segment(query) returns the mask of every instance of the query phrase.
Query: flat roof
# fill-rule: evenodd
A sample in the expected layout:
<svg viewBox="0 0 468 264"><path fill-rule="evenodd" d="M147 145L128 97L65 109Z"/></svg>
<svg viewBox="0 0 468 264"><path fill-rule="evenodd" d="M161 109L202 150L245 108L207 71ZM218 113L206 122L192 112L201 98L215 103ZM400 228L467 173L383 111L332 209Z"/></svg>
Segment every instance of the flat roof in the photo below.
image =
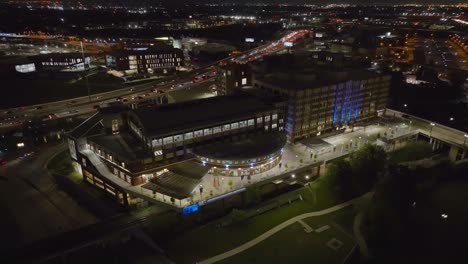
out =
<svg viewBox="0 0 468 264"><path fill-rule="evenodd" d="M286 134L282 132L271 132L264 134L258 134L252 135L246 138L230 142L220 142L200 147L194 150L195 154L203 157L222 160L246 160L266 156L282 149L286 143Z"/></svg>
<svg viewBox="0 0 468 264"><path fill-rule="evenodd" d="M246 95L222 96L214 97L153 107L140 108L133 111L142 124L146 135L164 135L176 131L200 128L212 124L224 123L236 119L240 119L253 116L257 113L276 109L268 103L256 97L244 94Z"/></svg>
<svg viewBox="0 0 468 264"><path fill-rule="evenodd" d="M167 52L182 53L182 50L165 45L166 46L160 46L144 49L145 48L139 49L124 49L114 50L107 53L105 54L114 56L121 55L139 55L158 54L163 52Z"/></svg>
<svg viewBox="0 0 468 264"><path fill-rule="evenodd" d="M365 80L382 76L384 76L368 70L353 70L338 72L322 71L318 70L309 72L315 75L316 79L311 78L311 75L304 73L288 73L268 74L256 76L255 79L261 82L267 83L279 87L286 87L291 90L297 90L322 87L348 81L352 81Z"/></svg>
<svg viewBox="0 0 468 264"><path fill-rule="evenodd" d="M153 178L147 183L142 185L142 187L180 200L189 197L192 192L200 183L204 175L208 172L209 168L201 165L193 161L186 161L169 167L167 172Z"/></svg>
<svg viewBox="0 0 468 264"><path fill-rule="evenodd" d="M128 133L123 133L115 135L102 135L92 136L88 138L89 141L101 146L112 153L116 153L120 157L127 161L132 161L139 160L151 157L151 154L144 150L141 143L138 140Z"/></svg>

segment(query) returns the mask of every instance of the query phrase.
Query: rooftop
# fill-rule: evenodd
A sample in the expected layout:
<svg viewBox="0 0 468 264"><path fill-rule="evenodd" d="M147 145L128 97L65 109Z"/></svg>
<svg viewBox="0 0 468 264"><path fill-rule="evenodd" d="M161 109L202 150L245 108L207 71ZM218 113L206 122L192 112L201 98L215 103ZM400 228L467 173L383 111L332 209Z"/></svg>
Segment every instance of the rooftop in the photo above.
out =
<svg viewBox="0 0 468 264"><path fill-rule="evenodd" d="M327 86L351 80L367 80L367 79L379 77L379 74L375 72L367 70L349 70L339 72L323 71L291 73L283 73L267 74L255 77L256 80L274 85L280 87L286 87L297 90Z"/></svg>
<svg viewBox="0 0 468 264"><path fill-rule="evenodd" d="M120 157L128 161L132 161L139 160L151 157L151 154L147 153L141 146L141 144L134 137L127 133L122 133L115 135L101 135L89 137L88 140L95 143L100 146L113 153L118 153Z"/></svg>
<svg viewBox="0 0 468 264"><path fill-rule="evenodd" d="M223 160L246 160L266 156L282 149L286 143L286 134L281 132L272 132L270 133L253 135L244 139L231 142L221 142L204 146L196 149L195 154L208 158Z"/></svg>
<svg viewBox="0 0 468 264"><path fill-rule="evenodd" d="M221 96L202 99L179 103L170 104L154 107L137 109L133 111L142 124L146 133L152 135L162 135L176 131L180 131L188 129L192 129L201 128L208 125L228 122L235 119L240 119L252 116L256 113L275 109L271 105L257 98L247 95L235 95L233 96Z"/></svg>
<svg viewBox="0 0 468 264"><path fill-rule="evenodd" d="M183 199L189 197L192 192L200 183L203 176L207 173L209 168L192 161L186 161L170 167L168 171L152 179L141 187L179 199Z"/></svg>

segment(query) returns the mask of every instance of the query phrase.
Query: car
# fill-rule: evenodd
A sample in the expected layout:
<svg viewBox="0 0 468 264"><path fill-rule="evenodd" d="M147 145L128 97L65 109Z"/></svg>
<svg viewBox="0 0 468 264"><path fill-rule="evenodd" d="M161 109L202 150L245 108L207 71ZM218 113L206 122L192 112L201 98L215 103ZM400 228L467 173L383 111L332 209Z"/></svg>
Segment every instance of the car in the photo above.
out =
<svg viewBox="0 0 468 264"><path fill-rule="evenodd" d="M116 98L117 101L120 101L124 99L121 97Z"/></svg>
<svg viewBox="0 0 468 264"><path fill-rule="evenodd" d="M34 109L36 110L40 110L43 109L43 106L38 106Z"/></svg>
<svg viewBox="0 0 468 264"><path fill-rule="evenodd" d="M92 109L98 109L101 107L98 105L94 105L93 104Z"/></svg>
<svg viewBox="0 0 468 264"><path fill-rule="evenodd" d="M124 102L128 102L128 99L125 98L121 101Z"/></svg>
<svg viewBox="0 0 468 264"><path fill-rule="evenodd" d="M6 159L0 159L0 165L6 165L8 162Z"/></svg>

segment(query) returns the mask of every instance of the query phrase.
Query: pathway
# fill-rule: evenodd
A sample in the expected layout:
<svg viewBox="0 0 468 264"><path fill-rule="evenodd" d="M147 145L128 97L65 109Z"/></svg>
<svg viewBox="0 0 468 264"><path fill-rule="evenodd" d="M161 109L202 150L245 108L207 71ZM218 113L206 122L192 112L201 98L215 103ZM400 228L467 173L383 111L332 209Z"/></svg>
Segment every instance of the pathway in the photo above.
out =
<svg viewBox="0 0 468 264"><path fill-rule="evenodd" d="M370 254L365 240L363 237L360 229L364 214L361 212L356 215L353 225L353 232L355 236L355 239L360 251L361 255L368 259L370 258Z"/></svg>
<svg viewBox="0 0 468 264"><path fill-rule="evenodd" d="M233 249L212 257L196 263L203 264L208 264L215 263L229 257L233 256L246 250L252 247L275 234L290 225L309 217L320 216L334 212L344 208L352 204L359 199L367 194L362 196L320 211L311 212L302 214L294 217L276 226L259 236L240 246Z"/></svg>

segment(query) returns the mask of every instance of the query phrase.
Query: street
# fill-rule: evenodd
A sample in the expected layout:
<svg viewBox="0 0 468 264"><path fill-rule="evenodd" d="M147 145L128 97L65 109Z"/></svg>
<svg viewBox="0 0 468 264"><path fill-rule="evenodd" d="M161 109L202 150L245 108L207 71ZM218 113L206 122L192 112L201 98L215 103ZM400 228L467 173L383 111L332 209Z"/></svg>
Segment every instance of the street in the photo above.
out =
<svg viewBox="0 0 468 264"><path fill-rule="evenodd" d="M2 248L14 248L41 239L97 222L96 217L91 214L68 195L59 189L54 180L46 168L48 160L61 151L65 150L65 144L43 147L37 156L22 160L16 160L0 168L0 209L2 213L0 228L3 237L2 241L8 242Z"/></svg>

